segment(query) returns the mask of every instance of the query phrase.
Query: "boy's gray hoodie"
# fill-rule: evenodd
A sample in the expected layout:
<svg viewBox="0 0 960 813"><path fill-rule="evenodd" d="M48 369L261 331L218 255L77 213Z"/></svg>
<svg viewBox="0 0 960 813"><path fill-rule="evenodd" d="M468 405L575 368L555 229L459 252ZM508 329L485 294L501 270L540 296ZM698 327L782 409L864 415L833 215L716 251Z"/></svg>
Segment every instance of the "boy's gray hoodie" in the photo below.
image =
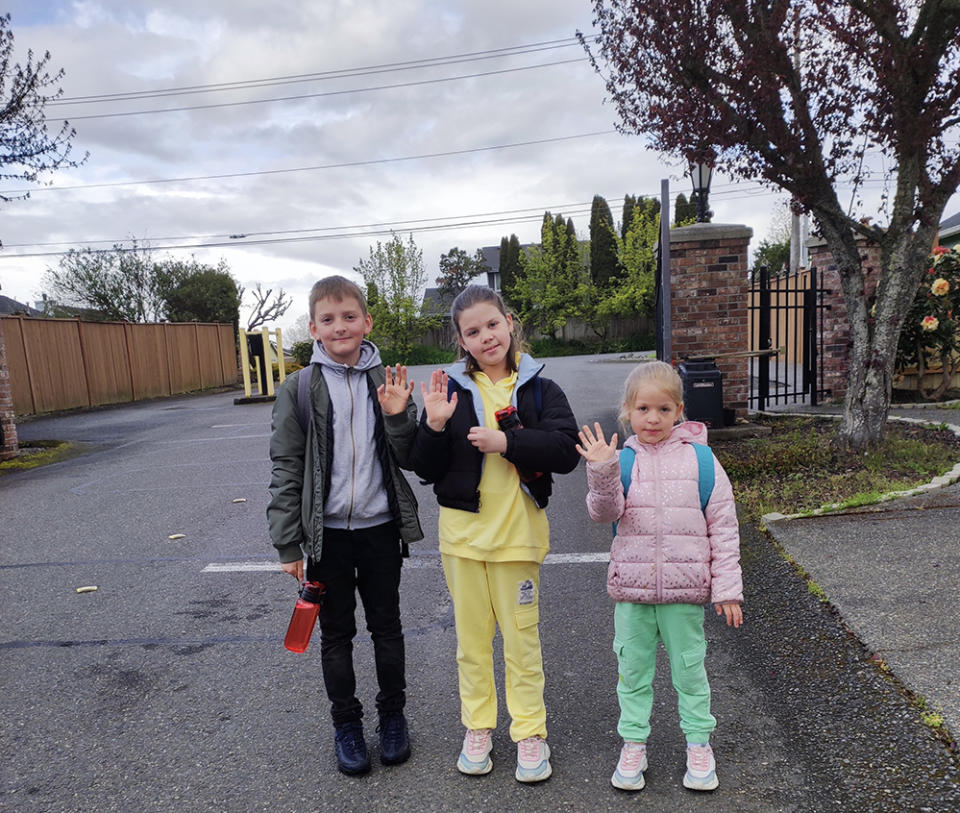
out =
<svg viewBox="0 0 960 813"><path fill-rule="evenodd" d="M332 360L319 342L315 342L311 363L319 363L328 389L333 415L333 436L336 440L332 459L331 486L323 508L324 524L329 527L347 529L370 527L391 521L392 517L375 446L375 412L368 388L366 371L381 364L378 348L365 340L361 345L359 361L352 367Z"/></svg>

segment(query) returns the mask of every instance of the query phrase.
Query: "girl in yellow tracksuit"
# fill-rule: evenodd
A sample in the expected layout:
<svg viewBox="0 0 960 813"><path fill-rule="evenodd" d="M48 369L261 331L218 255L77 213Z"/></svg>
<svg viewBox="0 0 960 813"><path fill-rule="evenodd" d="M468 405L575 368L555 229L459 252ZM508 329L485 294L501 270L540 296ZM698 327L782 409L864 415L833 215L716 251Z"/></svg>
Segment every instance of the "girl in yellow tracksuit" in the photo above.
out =
<svg viewBox="0 0 960 813"><path fill-rule="evenodd" d="M552 381L539 376L542 366L518 349L511 318L498 294L489 288L471 285L456 298L451 309L452 323L457 327L460 360L446 370L433 372L429 386L422 385L424 410L410 461L417 474L432 484L440 506L439 545L447 584L453 601L458 645L457 656L462 722L467 729L457 767L465 774L485 774L491 770L492 731L498 722L492 643L498 624L503 638L511 738L518 744L516 778L522 782L540 782L551 775L543 696L544 680L539 636L539 568L549 549L549 527L544 509L552 490L552 472L567 473L577 465L577 425L563 391Z"/></svg>

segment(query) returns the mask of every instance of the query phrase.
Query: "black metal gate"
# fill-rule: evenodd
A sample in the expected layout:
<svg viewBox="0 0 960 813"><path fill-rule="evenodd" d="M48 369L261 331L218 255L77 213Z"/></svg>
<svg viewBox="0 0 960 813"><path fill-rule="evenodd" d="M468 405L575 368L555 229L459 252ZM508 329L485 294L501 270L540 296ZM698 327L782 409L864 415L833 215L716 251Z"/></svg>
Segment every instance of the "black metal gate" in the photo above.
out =
<svg viewBox="0 0 960 813"><path fill-rule="evenodd" d="M751 284L749 305L751 368L748 408L762 411L775 404L800 403L818 404L831 394L823 385L824 376L822 346L824 313L831 308L823 302L825 290L819 286L819 275L815 267L804 273L773 278L763 266Z"/></svg>

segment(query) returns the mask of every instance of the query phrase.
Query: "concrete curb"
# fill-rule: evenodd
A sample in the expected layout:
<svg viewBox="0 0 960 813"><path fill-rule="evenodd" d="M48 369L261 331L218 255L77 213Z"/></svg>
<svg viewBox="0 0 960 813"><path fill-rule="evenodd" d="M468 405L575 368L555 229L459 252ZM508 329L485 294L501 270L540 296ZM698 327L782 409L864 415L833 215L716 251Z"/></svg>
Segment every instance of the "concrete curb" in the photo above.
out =
<svg viewBox="0 0 960 813"><path fill-rule="evenodd" d="M934 478L929 482L907 490L888 492L881 495L875 500L861 505L874 505L900 498L922 494L960 481L960 461L949 472ZM760 520L763 525L794 519L831 514L844 510L842 504L834 503L823 506L812 511L788 515L772 512L761 516ZM945 427L960 439L960 426L952 424L899 416L890 416L887 420L933 427ZM795 413L788 413L793 416L810 417L824 417L840 420L840 415L821 413ZM758 413L778 417L784 413Z"/></svg>

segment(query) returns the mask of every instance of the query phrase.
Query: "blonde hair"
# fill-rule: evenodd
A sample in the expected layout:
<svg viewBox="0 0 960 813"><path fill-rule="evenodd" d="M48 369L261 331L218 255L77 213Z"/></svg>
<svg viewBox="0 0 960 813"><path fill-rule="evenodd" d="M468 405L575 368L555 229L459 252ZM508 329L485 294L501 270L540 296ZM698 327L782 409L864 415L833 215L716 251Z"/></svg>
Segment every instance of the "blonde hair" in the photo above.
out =
<svg viewBox="0 0 960 813"><path fill-rule="evenodd" d="M475 305L485 303L490 304L497 308L505 318L508 313L502 298L496 291L486 286L478 285L471 285L458 294L451 305L450 316L452 324L456 327L458 337L462 336L459 324L459 318L463 311ZM516 358L517 353L527 352L527 347L520 334L520 322L514 315L511 332L511 339L506 358L508 367L511 372L516 372L518 368ZM466 365L465 371L469 374L479 371L480 367L470 353L457 341L458 359L465 359Z"/></svg>
<svg viewBox="0 0 960 813"><path fill-rule="evenodd" d="M309 316L311 323L315 318L315 306L318 301L328 298L339 303L348 297L355 298L360 306L362 315L367 316L367 309L365 297L362 290L357 284L342 276L332 275L321 279L314 284L309 294Z"/></svg>
<svg viewBox="0 0 960 813"><path fill-rule="evenodd" d="M640 364L631 371L625 382L623 394L618 420L624 429L630 429L629 414L636 402L638 390L644 386L651 385L658 388L678 405L683 404L683 391L682 382L678 373L671 365L661 361L648 361ZM685 416L681 410L680 421L685 420Z"/></svg>

